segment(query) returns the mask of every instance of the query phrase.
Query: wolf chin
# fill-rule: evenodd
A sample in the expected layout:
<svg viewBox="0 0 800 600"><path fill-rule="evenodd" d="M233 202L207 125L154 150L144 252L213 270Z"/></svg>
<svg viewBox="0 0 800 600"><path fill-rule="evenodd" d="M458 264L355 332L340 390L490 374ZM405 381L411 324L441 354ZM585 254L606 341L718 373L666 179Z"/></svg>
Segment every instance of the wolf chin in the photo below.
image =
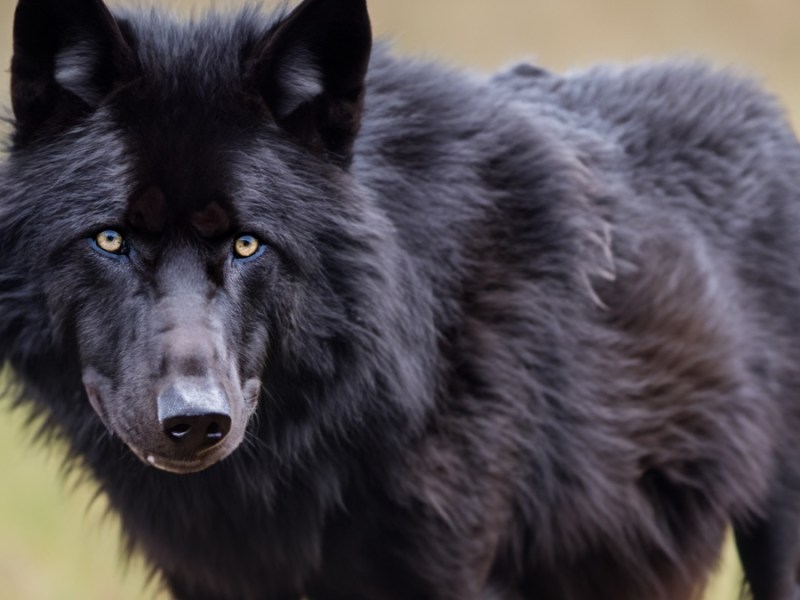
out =
<svg viewBox="0 0 800 600"><path fill-rule="evenodd" d="M754 600L797 599L800 545L800 148L778 105L749 81L687 63L600 68L562 76L523 64L491 77L469 76L431 64L397 59L372 42L365 0L310 0L268 16L253 8L181 24L156 12L111 12L98 0L20 0L16 11L11 75L14 128L9 155L0 168L0 361L9 366L22 403L68 442L72 460L90 472L122 520L128 545L141 551L177 599L689 600L697 597L716 564L727 526L732 523Z"/></svg>

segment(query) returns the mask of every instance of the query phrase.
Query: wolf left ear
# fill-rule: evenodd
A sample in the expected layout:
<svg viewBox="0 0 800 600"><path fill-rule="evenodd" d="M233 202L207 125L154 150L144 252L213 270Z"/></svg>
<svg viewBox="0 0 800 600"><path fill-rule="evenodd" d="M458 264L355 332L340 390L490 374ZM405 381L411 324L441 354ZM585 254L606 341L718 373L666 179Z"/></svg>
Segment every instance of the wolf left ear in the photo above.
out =
<svg viewBox="0 0 800 600"><path fill-rule="evenodd" d="M245 64L245 79L261 96L278 124L293 135L301 144L342 164L347 164L354 139L359 129L364 93L364 82L372 44L371 29L365 0L305 0L257 43Z"/></svg>
<svg viewBox="0 0 800 600"><path fill-rule="evenodd" d="M19 0L15 14L14 29L14 52L11 69L11 94L18 135L24 137L33 133L47 122L56 128L83 112L95 108L112 87L123 69L130 68L133 60L131 51L116 21L101 0Z"/></svg>

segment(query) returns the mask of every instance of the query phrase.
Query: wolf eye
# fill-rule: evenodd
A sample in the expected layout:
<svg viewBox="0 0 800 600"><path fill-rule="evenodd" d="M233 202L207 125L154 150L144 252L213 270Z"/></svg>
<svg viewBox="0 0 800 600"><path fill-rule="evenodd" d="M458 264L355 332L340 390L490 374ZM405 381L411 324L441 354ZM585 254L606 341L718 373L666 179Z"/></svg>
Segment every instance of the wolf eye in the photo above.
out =
<svg viewBox="0 0 800 600"><path fill-rule="evenodd" d="M95 246L100 250L109 254L120 255L126 253L126 246L124 238L118 231L112 230L104 230L96 235L93 240Z"/></svg>
<svg viewBox="0 0 800 600"><path fill-rule="evenodd" d="M234 242L234 253L236 257L240 259L253 258L264 250L260 241L253 236L249 235L244 235L237 238Z"/></svg>

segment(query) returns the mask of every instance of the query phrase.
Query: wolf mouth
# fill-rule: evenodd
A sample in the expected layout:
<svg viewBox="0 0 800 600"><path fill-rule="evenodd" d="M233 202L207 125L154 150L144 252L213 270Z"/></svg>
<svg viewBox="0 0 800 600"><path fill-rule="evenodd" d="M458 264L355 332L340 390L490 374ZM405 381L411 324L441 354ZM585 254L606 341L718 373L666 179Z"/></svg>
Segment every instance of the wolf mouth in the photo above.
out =
<svg viewBox="0 0 800 600"><path fill-rule="evenodd" d="M223 459L214 458L190 460L183 460L169 459L162 457L157 457L154 455L148 455L143 460L148 464L160 470L176 474L188 474L198 472L204 470ZM140 458L142 456L136 453Z"/></svg>

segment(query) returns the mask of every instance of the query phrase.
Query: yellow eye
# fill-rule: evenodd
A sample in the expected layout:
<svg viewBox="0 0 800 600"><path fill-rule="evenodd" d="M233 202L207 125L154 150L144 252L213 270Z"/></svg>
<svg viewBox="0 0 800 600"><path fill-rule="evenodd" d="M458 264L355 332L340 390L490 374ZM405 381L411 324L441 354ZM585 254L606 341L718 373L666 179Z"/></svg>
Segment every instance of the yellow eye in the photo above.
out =
<svg viewBox="0 0 800 600"><path fill-rule="evenodd" d="M249 258L255 256L261 247L261 243L254 237L250 235L244 235L237 238L234 243L234 252L237 258Z"/></svg>
<svg viewBox="0 0 800 600"><path fill-rule="evenodd" d="M95 242L100 249L106 252L114 254L122 254L124 251L124 238L120 233L114 230L105 230L96 235Z"/></svg>

